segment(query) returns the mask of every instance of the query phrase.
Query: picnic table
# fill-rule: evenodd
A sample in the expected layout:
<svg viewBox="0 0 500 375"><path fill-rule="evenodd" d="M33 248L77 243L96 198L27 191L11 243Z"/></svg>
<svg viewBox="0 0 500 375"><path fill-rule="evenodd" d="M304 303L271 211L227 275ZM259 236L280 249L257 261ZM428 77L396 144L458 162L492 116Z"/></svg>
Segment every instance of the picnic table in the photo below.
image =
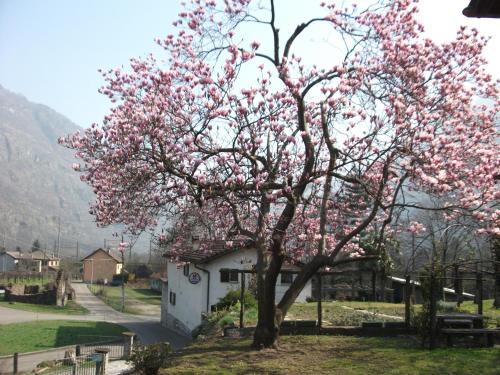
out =
<svg viewBox="0 0 500 375"><path fill-rule="evenodd" d="M483 323L485 318L483 315L477 314L455 313L450 314L437 314L437 325L438 329L447 328L467 328L482 329L484 325Z"/></svg>
<svg viewBox="0 0 500 375"><path fill-rule="evenodd" d="M446 338L447 346L453 346L453 338L458 336L467 337L473 337L475 341L476 341L482 337L486 338L486 345L489 347L493 347L495 340L495 336L500 334L500 329L483 329L485 316L477 314L469 314L455 313L453 314L437 314L437 327L440 333L447 337Z"/></svg>

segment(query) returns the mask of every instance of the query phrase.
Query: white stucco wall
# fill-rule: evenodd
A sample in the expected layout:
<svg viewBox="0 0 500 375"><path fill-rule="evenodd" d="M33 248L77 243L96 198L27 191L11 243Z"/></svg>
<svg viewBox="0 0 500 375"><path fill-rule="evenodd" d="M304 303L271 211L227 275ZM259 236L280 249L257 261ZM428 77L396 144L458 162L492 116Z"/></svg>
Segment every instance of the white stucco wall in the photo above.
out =
<svg viewBox="0 0 500 375"><path fill-rule="evenodd" d="M168 288L164 288L162 295L162 300L166 307L166 312L165 316L166 322L166 326L179 332L188 334L197 326L201 323L201 316L202 312L206 312L206 301L207 277L202 271L195 269L194 265L189 264L189 273L196 272L201 275L201 281L197 284L191 284L187 276L183 275L183 267L178 268L175 263L168 262L167 266ZM170 302L170 292L175 293L176 297L175 305Z"/></svg>
<svg viewBox="0 0 500 375"><path fill-rule="evenodd" d="M6 272L11 271L16 269L16 265L13 258L10 256L6 254L1 254L0 257L0 272Z"/></svg>
<svg viewBox="0 0 500 375"><path fill-rule="evenodd" d="M202 314L210 312L211 306L216 304L231 290L238 290L241 286L241 274L238 275L238 282L221 282L220 269L227 269L250 270L256 264L257 256L255 249L246 249L218 258L209 263L199 265L189 264L189 274L196 271L201 277L201 281L197 284L191 284L187 276L183 275L183 267L178 268L176 264L168 262L167 267L168 287L164 286L162 293L162 324L179 332L188 334L202 322ZM296 302L306 302L306 298L312 296L312 286L310 280L298 297ZM290 284L282 285L280 274L276 287L276 302L280 301ZM171 290L176 294L176 305L171 304L169 300ZM208 284L210 284L208 310L207 307L207 297ZM252 275L246 274L246 288L248 288L248 282ZM208 281L208 273L200 269L204 269L210 273L210 283Z"/></svg>

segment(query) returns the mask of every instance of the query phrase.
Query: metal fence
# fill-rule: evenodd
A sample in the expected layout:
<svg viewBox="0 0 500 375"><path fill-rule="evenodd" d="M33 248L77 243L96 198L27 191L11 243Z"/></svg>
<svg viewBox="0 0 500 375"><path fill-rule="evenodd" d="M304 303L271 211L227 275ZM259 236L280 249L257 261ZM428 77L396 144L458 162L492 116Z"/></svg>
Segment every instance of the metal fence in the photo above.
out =
<svg viewBox="0 0 500 375"><path fill-rule="evenodd" d="M78 354L85 355L89 355L95 352L96 349L105 349L109 350L108 357L111 360L122 359L124 356L124 344L123 340L119 340L121 341L105 342L100 343L84 344L80 345L80 353Z"/></svg>
<svg viewBox="0 0 500 375"><path fill-rule="evenodd" d="M96 359L98 349L106 349L108 352L107 356L109 360L123 359L125 356L125 343L123 338L116 338L105 341L56 348L42 351L27 353L15 353L14 355L0 356L0 374L12 374L29 372L33 371L38 374L96 374L96 367L89 363L90 359Z"/></svg>
<svg viewBox="0 0 500 375"><path fill-rule="evenodd" d="M102 363L102 354L96 353L67 358L51 362L46 369L43 369L36 373L46 375L98 375L99 364Z"/></svg>

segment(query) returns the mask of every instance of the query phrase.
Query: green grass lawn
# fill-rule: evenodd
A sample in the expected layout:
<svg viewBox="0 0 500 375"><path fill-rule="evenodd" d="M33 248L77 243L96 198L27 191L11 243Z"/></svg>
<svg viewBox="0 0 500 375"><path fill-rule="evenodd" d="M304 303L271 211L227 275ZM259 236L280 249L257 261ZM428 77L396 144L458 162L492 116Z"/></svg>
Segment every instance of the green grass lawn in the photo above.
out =
<svg viewBox="0 0 500 375"><path fill-rule="evenodd" d="M457 374L464 375L499 375L500 349L496 348L464 349L466 348L438 349L431 351L421 349L414 340L403 338L369 338L334 336L285 336L280 338L280 348L276 350L269 349L258 351L250 349L251 339L236 339L214 338L196 342L174 356L172 366L162 370L162 374L331 374L354 375L376 374L393 375L414 375L418 374L433 375Z"/></svg>
<svg viewBox="0 0 500 375"><path fill-rule="evenodd" d="M483 315L488 318L487 324L493 327L497 326L500 327L500 309L493 308L493 299L483 300ZM470 301L466 301L461 304L459 311L471 313L477 313L477 305ZM500 375L500 370L499 373Z"/></svg>
<svg viewBox="0 0 500 375"><path fill-rule="evenodd" d="M28 352L81 343L96 342L108 340L111 336L116 337L121 336L121 333L128 330L124 327L114 324L102 322L70 321L58 320L56 321L38 321L12 324L4 325L0 325L0 355L5 355L17 352Z"/></svg>
<svg viewBox="0 0 500 375"><path fill-rule="evenodd" d="M333 301L322 303L322 314L325 324L336 326L360 326L361 322L374 321L400 321L397 318L383 317L376 315L372 315L356 311L358 309L367 310L374 313L381 313L393 316L400 317L404 317L404 305L396 304L373 302L350 302ZM317 320L317 303L312 302L308 303L296 303L292 306L287 315L287 319L294 320L294 319L313 320ZM349 307L356 310L343 308L343 306Z"/></svg>
<svg viewBox="0 0 500 375"><path fill-rule="evenodd" d="M125 296L126 300L124 312L132 314L140 314L139 310L130 305L127 301L131 299L138 301L144 304L159 306L161 305L161 294L148 289L136 288L132 288L125 286ZM117 311L122 311L122 292L120 287L97 285L88 286L90 290L107 304Z"/></svg>
<svg viewBox="0 0 500 375"><path fill-rule="evenodd" d="M397 317L404 318L404 314L405 308L404 304L398 304L379 302L339 301L331 301L327 302L323 302L323 324L326 326L360 326L362 322L379 321L403 321ZM289 320L317 320L317 302L310 302L308 303L295 303L290 309L286 317ZM492 327L500 326L500 310L493 308L493 300L484 300L484 314L487 318L487 324ZM238 325L239 319L239 305L230 310L226 316L221 320L222 325L233 322ZM247 309L245 312L245 324L250 326L256 324L257 320L257 314L256 309ZM470 301L463 303L459 311L473 313L477 313L477 306ZM393 318L363 313L356 310L365 310L370 312L389 315L397 318ZM412 310L417 311L422 307L419 305L415 305Z"/></svg>
<svg viewBox="0 0 500 375"><path fill-rule="evenodd" d="M150 289L134 288L126 288L125 291L127 297L136 299L145 303L156 305L161 305L161 293L159 293Z"/></svg>
<svg viewBox="0 0 500 375"><path fill-rule="evenodd" d="M2 300L0 303L0 307L5 307L14 309L34 312L41 313L56 313L74 315L85 315L90 312L85 308L73 301L69 301L65 307L61 307L49 305L44 305L32 304L16 302L8 302Z"/></svg>

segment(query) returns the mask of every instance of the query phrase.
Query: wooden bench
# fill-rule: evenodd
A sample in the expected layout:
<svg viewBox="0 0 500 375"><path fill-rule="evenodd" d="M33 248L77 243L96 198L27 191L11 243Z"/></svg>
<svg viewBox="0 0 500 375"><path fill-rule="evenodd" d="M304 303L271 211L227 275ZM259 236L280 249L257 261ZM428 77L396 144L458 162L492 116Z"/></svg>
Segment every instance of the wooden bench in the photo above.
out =
<svg viewBox="0 0 500 375"><path fill-rule="evenodd" d="M443 328L453 328L472 329L473 327L473 323L472 319L443 319L442 322Z"/></svg>
<svg viewBox="0 0 500 375"><path fill-rule="evenodd" d="M500 329L462 329L450 328L446 328L439 331L446 336L447 346L451 347L453 344L453 337L456 336L486 336L487 340L487 347L494 347L495 336L500 334Z"/></svg>

